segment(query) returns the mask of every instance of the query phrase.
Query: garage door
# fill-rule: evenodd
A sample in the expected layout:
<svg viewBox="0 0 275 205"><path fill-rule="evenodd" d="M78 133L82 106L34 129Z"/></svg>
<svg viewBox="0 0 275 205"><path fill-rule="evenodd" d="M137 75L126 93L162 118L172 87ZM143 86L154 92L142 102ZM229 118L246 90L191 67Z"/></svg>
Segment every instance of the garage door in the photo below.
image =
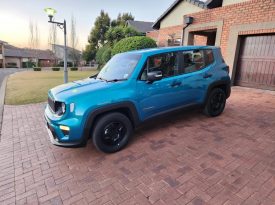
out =
<svg viewBox="0 0 275 205"><path fill-rule="evenodd" d="M262 35L260 36L247 36L242 38L241 41L239 57L237 67L236 77L235 84L237 85L258 88L264 89L275 90L275 35Z"/></svg>

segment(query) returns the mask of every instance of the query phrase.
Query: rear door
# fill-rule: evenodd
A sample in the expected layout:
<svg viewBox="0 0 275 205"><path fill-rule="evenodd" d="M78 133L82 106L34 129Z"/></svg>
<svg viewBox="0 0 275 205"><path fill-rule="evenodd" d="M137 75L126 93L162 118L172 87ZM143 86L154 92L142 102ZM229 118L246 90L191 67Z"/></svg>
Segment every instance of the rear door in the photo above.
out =
<svg viewBox="0 0 275 205"><path fill-rule="evenodd" d="M183 105L187 105L200 104L204 98L207 89L209 85L213 79L213 73L211 73L212 68L214 65L214 59L213 52L210 48L209 50L196 50L184 51L178 52L178 67L177 74L179 77L179 81L183 84L179 94L181 97L181 102Z"/></svg>

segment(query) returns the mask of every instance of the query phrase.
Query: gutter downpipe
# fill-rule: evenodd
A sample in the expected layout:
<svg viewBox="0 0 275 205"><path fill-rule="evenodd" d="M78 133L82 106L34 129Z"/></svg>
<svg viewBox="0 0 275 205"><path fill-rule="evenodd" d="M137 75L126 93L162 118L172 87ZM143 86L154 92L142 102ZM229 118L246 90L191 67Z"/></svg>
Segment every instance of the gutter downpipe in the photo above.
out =
<svg viewBox="0 0 275 205"><path fill-rule="evenodd" d="M189 16L184 16L184 23L187 25L183 27L182 31L181 42L181 46L183 46L184 41L184 37L185 29L193 23L193 17Z"/></svg>

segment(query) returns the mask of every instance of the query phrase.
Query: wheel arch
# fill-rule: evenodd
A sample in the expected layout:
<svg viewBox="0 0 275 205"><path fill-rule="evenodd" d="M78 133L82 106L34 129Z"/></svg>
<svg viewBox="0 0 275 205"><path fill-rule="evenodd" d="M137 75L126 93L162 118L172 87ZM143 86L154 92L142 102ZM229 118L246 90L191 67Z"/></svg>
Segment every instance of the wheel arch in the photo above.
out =
<svg viewBox="0 0 275 205"><path fill-rule="evenodd" d="M127 116L131 122L134 128L138 126L140 123L139 117L135 106L134 103L130 102L127 101L127 102L116 103L98 108L92 111L88 114L88 117L85 123L84 132L84 137L87 141L90 136L90 132L91 130L94 126L98 118L103 115L109 113L114 112L118 112L123 114Z"/></svg>
<svg viewBox="0 0 275 205"><path fill-rule="evenodd" d="M213 89L217 88L221 88L225 93L226 94L226 98L230 98L229 97L231 93L231 81L229 80L220 80L215 82L214 82L208 86L207 93L204 100L204 105L207 101L208 97Z"/></svg>

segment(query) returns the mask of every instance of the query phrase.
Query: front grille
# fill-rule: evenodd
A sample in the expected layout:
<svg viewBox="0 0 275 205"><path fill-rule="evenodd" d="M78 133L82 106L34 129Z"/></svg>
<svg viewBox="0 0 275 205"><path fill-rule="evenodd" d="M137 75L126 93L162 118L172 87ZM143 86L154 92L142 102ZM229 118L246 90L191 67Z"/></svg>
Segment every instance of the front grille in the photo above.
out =
<svg viewBox="0 0 275 205"><path fill-rule="evenodd" d="M52 111L55 112L56 112L55 107L55 101L49 97L48 98L48 104Z"/></svg>

